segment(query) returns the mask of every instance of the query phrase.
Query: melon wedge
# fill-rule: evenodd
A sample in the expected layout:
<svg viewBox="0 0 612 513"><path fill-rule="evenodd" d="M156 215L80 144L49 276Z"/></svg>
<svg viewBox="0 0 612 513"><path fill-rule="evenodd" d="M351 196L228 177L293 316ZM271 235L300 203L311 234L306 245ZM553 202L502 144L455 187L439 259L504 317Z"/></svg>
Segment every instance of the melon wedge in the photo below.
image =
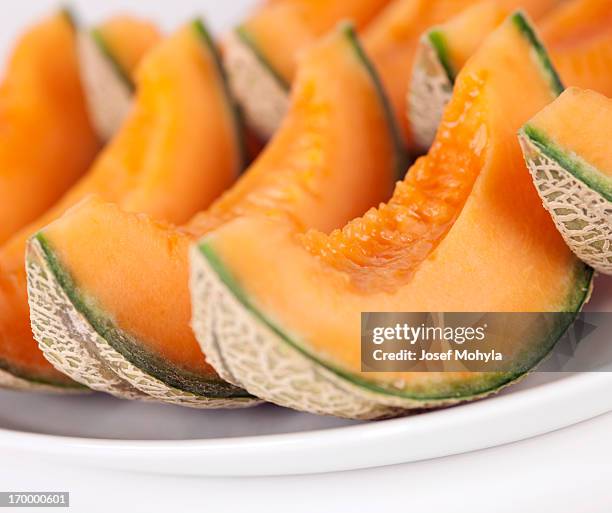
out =
<svg viewBox="0 0 612 513"><path fill-rule="evenodd" d="M612 100L596 92L571 88L566 91L554 102L530 120L520 132L520 138L526 160L541 199L567 243L577 256L600 272L612 275L612 148L609 143L612 132Z"/></svg>
<svg viewBox="0 0 612 513"><path fill-rule="evenodd" d="M80 33L78 45L81 76L85 89L91 118L101 139L107 142L117 132L127 115L131 106L135 87L133 76L138 65L146 53L158 43L161 38L159 31L152 23L125 15L113 17L94 29Z"/></svg>
<svg viewBox="0 0 612 513"><path fill-rule="evenodd" d="M46 361L32 336L26 289L26 276L23 256L27 238L89 195L96 194L108 201L116 202L125 210L150 214L155 218L183 224L196 213L206 207L234 182L242 169L243 159L239 120L229 96L213 43L200 22L192 22L162 42L146 56L137 73L137 95L133 109L122 129L106 148L87 175L70 190L50 211L17 234L0 249L0 367L18 377L32 382L71 387L76 385ZM49 357L60 367L64 363L73 364L73 356L60 349ZM49 328L47 310L33 327L38 334L41 327ZM86 374L82 380L93 388L98 386L94 377ZM44 338L40 337L42 348L46 347ZM32 296L36 299L37 290L31 290Z"/></svg>
<svg viewBox="0 0 612 513"><path fill-rule="evenodd" d="M57 352L68 343L78 352L78 345L94 345L96 357L134 387L155 399L189 406L208 404L212 406L239 404L248 394L224 383L205 360L190 327L191 310L188 283L189 270L188 253L190 245L207 232L237 217L266 213L293 219L300 226L330 230L390 196L402 161L392 117L379 84L359 46L353 29L344 27L310 48L302 61L295 83L290 112L272 142L236 185L205 212L180 229L159 223L147 217L129 214L112 205L94 199L78 207L47 227L32 241L28 252L30 289L48 291L35 297L32 307L33 323L39 326L40 337ZM68 325L70 317L83 319L84 334L64 342L60 333L45 328L44 322ZM122 390L108 387L107 391L120 394ZM64 305L61 311L53 309L54 303Z"/></svg>
<svg viewBox="0 0 612 513"><path fill-rule="evenodd" d="M570 312L572 318L589 296L593 271L572 255L539 200L524 163L516 134L525 121L552 101L563 89L545 52L524 16L516 13L494 32L461 72L434 145L428 155L416 162L389 202L327 236L314 230L304 235L289 222L266 216L239 219L216 230L194 247L191 254L194 327L200 344L217 370L262 399L304 411L354 418L373 418L398 414L404 409L443 406L484 397L517 380L525 370L534 366L547 354L568 325L557 324L509 338L505 346L513 371L484 373L363 373L360 364L360 318L362 312L479 312ZM203 311L209 317L213 310L213 322L199 323Z"/></svg>
<svg viewBox="0 0 612 513"><path fill-rule="evenodd" d="M390 0L281 0L262 4L245 22L229 33L225 40L223 55L233 93L242 105L247 122L263 140L268 140L280 125L289 105L290 86L296 72L299 53L329 31L341 20L350 20L361 30Z"/></svg>
<svg viewBox="0 0 612 513"><path fill-rule="evenodd" d="M427 31L422 38L417 52L412 80L408 94L408 117L414 137L415 145L421 150L427 150L434 139L444 108L450 99L457 74L489 33L498 26L509 11L520 5L531 13L544 14L543 5L536 0L532 2L505 0L501 2L485 2L475 6L444 24ZM569 85L596 89L605 94L612 95L612 75L608 72L612 65L612 4L607 0L571 0L560 5L543 18L540 25L543 39L550 51L553 62L564 82Z"/></svg>
<svg viewBox="0 0 612 513"><path fill-rule="evenodd" d="M364 44L368 53L376 65L386 89L390 97L398 120L401 125L406 143L413 150L417 150L414 144L413 133L406 117L407 107L407 93L411 80L414 60L421 36L431 26L444 22L468 8L481 2L481 0L395 0L364 30ZM545 11L560 0L525 0L519 3L530 5L534 15ZM515 7L518 2L514 0L496 0L511 9Z"/></svg>
<svg viewBox="0 0 612 513"><path fill-rule="evenodd" d="M89 120L83 91L80 83L76 49L76 32L70 14L61 11L29 29L18 42L11 57L0 88L0 244L51 206L88 168L99 149L99 142Z"/></svg>

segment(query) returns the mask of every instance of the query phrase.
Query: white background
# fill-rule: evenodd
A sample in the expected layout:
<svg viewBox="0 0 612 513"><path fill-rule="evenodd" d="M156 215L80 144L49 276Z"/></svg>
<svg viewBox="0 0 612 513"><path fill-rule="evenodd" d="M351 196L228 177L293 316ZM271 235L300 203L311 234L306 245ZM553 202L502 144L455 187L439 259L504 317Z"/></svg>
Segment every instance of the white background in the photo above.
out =
<svg viewBox="0 0 612 513"><path fill-rule="evenodd" d="M439 513L546 513L611 513L612 506L612 413L576 426L527 441L479 452L413 464L370 470L321 475L268 478L189 478L132 474L89 469L64 467L57 461L51 463L4 454L0 455L0 490L47 490L71 492L71 510L85 513L136 512L181 512L186 511L270 513L335 513L388 512L393 511ZM483 434L488 426L482 425Z"/></svg>
<svg viewBox="0 0 612 513"><path fill-rule="evenodd" d="M220 513L227 511L315 513L382 511L399 508L403 511L515 513L554 511L558 513L612 512L612 413L575 426L534 439L489 450L420 463L372 470L323 475L268 478L185 478L114 472L99 469L62 466L62 462L27 458L20 454L0 453L0 491L19 490L71 491L72 512L185 511L189 508ZM118 10L148 14L168 30L195 14L205 14L215 29L225 27L251 4L251 0L201 0L197 2L181 0L83 0L70 3L85 8L82 17L89 23ZM22 0L21 2L0 2L0 56L4 55L19 30L38 15L55 7L56 2L49 0ZM485 437L487 426L483 425L478 427Z"/></svg>

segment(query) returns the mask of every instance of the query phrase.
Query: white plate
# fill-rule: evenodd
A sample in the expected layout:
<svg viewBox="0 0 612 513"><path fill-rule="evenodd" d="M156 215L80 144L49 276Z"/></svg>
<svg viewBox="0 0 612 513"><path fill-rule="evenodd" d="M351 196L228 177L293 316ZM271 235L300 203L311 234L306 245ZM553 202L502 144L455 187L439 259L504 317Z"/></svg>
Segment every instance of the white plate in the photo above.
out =
<svg viewBox="0 0 612 513"><path fill-rule="evenodd" d="M535 436L573 424L612 410L612 372L573 375L538 373L493 399L403 419L372 423L358 423L297 413L270 406L241 411L197 411L168 406L124 402L100 395L77 397L59 397L0 391L0 452L27 453L69 463L146 472L193 475L272 475L326 472L388 465L448 455L490 447ZM123 6L155 16L168 28L196 12L206 12L217 28L236 18L252 0L226 2L220 8L218 0L164 2L151 0L137 3L123 0L91 1L72 1L89 20ZM41 11L55 5L55 0L11 4L11 16L0 16L0 53L4 51L19 27ZM599 280L592 310L612 310L612 280ZM591 354L605 354L610 333L600 333L589 342Z"/></svg>
<svg viewBox="0 0 612 513"><path fill-rule="evenodd" d="M539 372L496 397L474 403L406 418L379 422L362 423L298 413L268 405L249 410L229 411L199 411L176 407L121 401L100 395L77 397L59 397L0 391L0 449L30 453L59 459L64 462L146 472L193 475L273 475L327 472L397 464L487 448L536 436L612 411L612 372L564 374ZM585 340L579 350L612 362L611 334L599 329ZM612 311L612 278L599 278L590 310Z"/></svg>

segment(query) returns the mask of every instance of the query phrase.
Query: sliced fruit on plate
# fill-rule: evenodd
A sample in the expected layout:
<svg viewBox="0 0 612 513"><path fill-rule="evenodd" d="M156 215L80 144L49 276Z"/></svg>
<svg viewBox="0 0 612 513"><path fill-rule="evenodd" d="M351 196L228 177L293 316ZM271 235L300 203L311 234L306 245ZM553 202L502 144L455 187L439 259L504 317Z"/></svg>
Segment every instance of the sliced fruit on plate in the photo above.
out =
<svg viewBox="0 0 612 513"><path fill-rule="evenodd" d="M593 91L571 88L566 91L554 102L530 120L520 132L520 138L526 160L541 198L566 242L578 257L602 273L612 274L612 148L609 143L612 132L612 100Z"/></svg>
<svg viewBox="0 0 612 513"><path fill-rule="evenodd" d="M33 295L32 316L40 337L56 352L67 344L86 344L84 337L94 342L97 356L134 387L159 400L191 406L236 405L248 394L224 383L206 362L190 327L191 310L188 283L189 270L188 247L203 234L236 217L261 213L289 217L301 226L330 230L389 197L402 160L391 116L380 85L365 58L352 30L346 27L312 47L302 61L295 83L290 111L275 138L238 183L209 209L180 230L156 222L147 217L126 213L114 206L95 200L82 205L41 231L28 250L30 289L48 292ZM77 315L87 320L80 336L71 335L66 343L60 334L69 328L69 318ZM64 324L68 327L53 331L47 327Z"/></svg>
<svg viewBox="0 0 612 513"><path fill-rule="evenodd" d="M84 94L80 83L76 49L76 29L68 12L60 12L29 29L18 42L11 57L0 88L0 244L6 241L11 235L43 213L87 170L99 149L100 143L89 121Z"/></svg>
<svg viewBox="0 0 612 513"><path fill-rule="evenodd" d="M26 291L26 276L23 256L28 237L89 195L97 194L129 211L148 213L155 218L177 223L185 222L216 199L237 177L243 166L241 131L233 103L230 99L213 43L200 22L194 22L183 28L148 54L139 69L137 78L138 92L129 118L86 176L67 193L49 212L20 232L0 249L0 367L27 381L70 387L76 385L46 361L32 337ZM34 331L55 329L65 337L78 335L82 321L75 318L70 326L76 333L69 332L64 325L51 326L47 310L34 326ZM71 367L78 358L61 347L51 357L56 365ZM84 374L82 380L96 389L95 376ZM31 294L34 299L43 292L32 289ZM39 337L45 349L46 337Z"/></svg>
<svg viewBox="0 0 612 513"><path fill-rule="evenodd" d="M280 125L288 108L290 86L296 71L298 54L331 29L341 20L349 19L361 30L390 0L281 0L262 4L250 18L228 34L224 44L224 62L227 69L233 93L242 105L248 123L263 140L269 139Z"/></svg>
<svg viewBox="0 0 612 513"><path fill-rule="evenodd" d="M385 87L391 99L398 121L402 128L406 144L413 150L413 139L409 124L406 119L407 105L406 93L410 83L415 53L422 33L431 26L443 22L460 13L466 8L476 4L480 0L395 0L364 31L364 46L378 69ZM544 5L555 0L543 0Z"/></svg>
<svg viewBox="0 0 612 513"><path fill-rule="evenodd" d="M444 108L450 99L457 74L486 37L501 21L507 12L519 5L532 13L543 15L541 3L535 0L531 2L505 0L501 2L486 2L477 5L445 23L426 32L422 38L417 52L412 80L408 94L408 117L414 137L415 145L421 150L427 150L434 139ZM572 0L559 6L542 19L541 26L543 40L551 52L551 58L564 82L569 85L596 89L605 94L612 94L612 76L608 71L612 65L612 4L607 0Z"/></svg>
<svg viewBox="0 0 612 513"><path fill-rule="evenodd" d="M567 327L567 322L538 325L509 337L499 348L512 370L486 373L362 372L360 362L360 320L362 312L570 312L568 323L589 297L593 271L573 256L541 204L523 160L516 134L525 121L552 101L563 89L545 52L526 19L518 13L502 24L484 43L459 76L441 128L429 154L418 161L397 188L391 201L327 236L313 230L304 235L292 223L269 216L242 218L220 227L192 249L192 299L196 336L216 369L260 398L299 410L355 418L370 418L398 414L398 409L436 407L482 398L517 380L545 356ZM213 323L200 324L197 318L213 309Z"/></svg>
<svg viewBox="0 0 612 513"><path fill-rule="evenodd" d="M79 35L78 47L81 75L92 120L101 139L107 141L117 132L129 111L135 90L134 73L143 56L160 41L161 36L159 31L152 23L125 15L121 15L109 19L98 27L88 31L82 31Z"/></svg>

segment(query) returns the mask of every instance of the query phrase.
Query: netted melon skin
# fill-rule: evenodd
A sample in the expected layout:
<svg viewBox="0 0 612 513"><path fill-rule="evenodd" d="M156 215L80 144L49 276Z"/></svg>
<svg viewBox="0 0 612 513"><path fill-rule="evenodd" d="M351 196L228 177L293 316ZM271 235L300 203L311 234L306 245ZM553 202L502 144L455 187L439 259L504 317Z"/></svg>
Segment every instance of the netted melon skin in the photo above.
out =
<svg viewBox="0 0 612 513"><path fill-rule="evenodd" d="M49 267L39 240L31 239L28 244L26 259L28 295L32 331L41 351L47 360L58 370L77 382L93 390L107 393L121 399L147 399L147 396L125 382L104 363L97 351L96 340L101 338L81 313L77 311Z"/></svg>
<svg viewBox="0 0 612 513"><path fill-rule="evenodd" d="M601 273L612 276L612 203L599 193L588 186L569 171L558 161L545 154L539 146L533 142L529 136L522 131L519 137L524 156L535 186L546 209L551 215L557 228L572 251L583 261Z"/></svg>
<svg viewBox="0 0 612 513"><path fill-rule="evenodd" d="M198 247L194 246L191 251L191 286L193 317L192 323L196 336L209 362L224 379L247 390L251 394L278 405L315 414L362 420L371 420L403 416L429 409L449 406L486 397L513 383L508 383L496 390L491 390L468 398L464 397L427 400L418 400L374 391L357 385L315 362L290 345L257 319L236 298L212 268Z"/></svg>
<svg viewBox="0 0 612 513"><path fill-rule="evenodd" d="M132 107L133 91L125 78L119 75L118 71L101 49L91 33L82 31L78 34L77 43L77 51L80 73L91 121L102 141L109 141L120 128Z"/></svg>
<svg viewBox="0 0 612 513"><path fill-rule="evenodd" d="M0 389L29 392L34 392L50 394L67 395L75 395L88 393L89 389L84 389L73 387L63 387L26 380L16 376L5 370L0 370Z"/></svg>
<svg viewBox="0 0 612 513"><path fill-rule="evenodd" d="M243 40L235 30L226 35L224 41L223 62L227 73L230 90L240 105L246 122L255 132L262 141L268 141L274 134L282 122L289 108L289 91L282 86L276 78L249 46Z"/></svg>
<svg viewBox="0 0 612 513"><path fill-rule="evenodd" d="M408 93L408 117L416 150L423 153L429 149L434 140L445 109L452 96L453 84L439 58L436 50L425 34L421 40L416 54L411 83Z"/></svg>
<svg viewBox="0 0 612 513"><path fill-rule="evenodd" d="M28 287L33 331L43 353L53 366L76 381L94 390L104 392L123 399L154 401L202 409L221 408L241 408L257 405L259 401L248 398L209 398L183 391L170 386L140 370L117 351L99 334L76 308L58 282L46 261L42 247L36 239L31 239L28 250Z"/></svg>

